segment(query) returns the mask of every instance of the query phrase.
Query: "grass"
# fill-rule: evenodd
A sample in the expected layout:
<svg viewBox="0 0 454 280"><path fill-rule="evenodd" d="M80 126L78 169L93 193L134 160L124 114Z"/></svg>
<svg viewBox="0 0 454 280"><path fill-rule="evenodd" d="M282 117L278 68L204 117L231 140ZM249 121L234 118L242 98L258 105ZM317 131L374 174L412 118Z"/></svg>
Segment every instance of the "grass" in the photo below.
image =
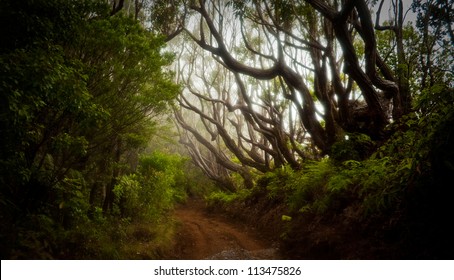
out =
<svg viewBox="0 0 454 280"><path fill-rule="evenodd" d="M157 224L147 223L133 223L128 226L126 230L126 233L128 237L121 245L119 252L120 258L133 260L138 259L162 259L172 248L173 243L175 239L176 232L178 225L176 221L171 218L166 218L166 221Z"/></svg>

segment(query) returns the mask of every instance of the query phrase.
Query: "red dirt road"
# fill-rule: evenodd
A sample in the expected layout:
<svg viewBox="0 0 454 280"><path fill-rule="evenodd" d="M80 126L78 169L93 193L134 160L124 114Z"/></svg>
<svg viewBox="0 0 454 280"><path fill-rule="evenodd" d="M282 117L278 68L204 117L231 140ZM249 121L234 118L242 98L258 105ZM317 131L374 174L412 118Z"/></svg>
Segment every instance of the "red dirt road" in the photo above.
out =
<svg viewBox="0 0 454 280"><path fill-rule="evenodd" d="M180 221L181 225L180 229L176 236L177 240L171 259L191 259L195 260L200 259L278 259L277 250L268 242L258 237L258 235L252 227L234 222L222 216L209 213L204 206L203 202L197 201L190 201L186 204L176 209L175 214L176 218Z"/></svg>

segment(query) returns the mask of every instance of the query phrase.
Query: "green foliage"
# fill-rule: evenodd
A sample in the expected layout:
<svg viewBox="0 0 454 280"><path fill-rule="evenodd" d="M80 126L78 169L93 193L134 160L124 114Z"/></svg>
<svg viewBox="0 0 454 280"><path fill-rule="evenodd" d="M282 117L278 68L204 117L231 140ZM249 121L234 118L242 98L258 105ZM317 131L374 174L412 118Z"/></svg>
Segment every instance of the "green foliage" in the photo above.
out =
<svg viewBox="0 0 454 280"><path fill-rule="evenodd" d="M219 189L218 188L213 181L206 176L197 166L195 166L193 162L188 160L189 161L185 161L183 168L184 173L185 185L186 192L189 197L193 197L200 198L205 196Z"/></svg>
<svg viewBox="0 0 454 280"><path fill-rule="evenodd" d="M452 131L453 107L452 96L446 88L431 92L431 97L422 96L419 102L421 112L431 112L419 117L413 114L403 117L401 121L392 125L394 132L391 138L369 157L375 145L369 138L362 135L350 135L347 140L336 143L333 147L331 158L305 164L301 170L296 171L286 168L278 169L261 177L258 182L258 187L267 189L267 196L271 199L284 199L288 205L291 211L309 212L327 216L342 212L348 206L356 203L360 204L357 219L366 219L370 217L385 216L393 212L398 213L408 199L408 191L424 187L424 181L417 181L435 172L431 163L436 162L438 167L446 170L444 174L454 171L453 166L451 149L445 148L452 144Z"/></svg>
<svg viewBox="0 0 454 280"><path fill-rule="evenodd" d="M290 222L292 219L292 217L286 215L282 215L281 220L286 222Z"/></svg>
<svg viewBox="0 0 454 280"><path fill-rule="evenodd" d="M238 199L238 193L228 193L221 191L217 191L219 192L214 192L212 193L206 198L208 205L223 205L231 203L237 199Z"/></svg>
<svg viewBox="0 0 454 280"><path fill-rule="evenodd" d="M329 159L305 163L301 170L295 171L289 168L282 168L263 175L258 181L258 187L265 190L269 199L285 201L292 212L310 213L326 217L340 215L348 207L355 205L356 220L366 220L373 217L383 219L403 212L404 205L419 203L424 206L428 201L421 201L420 194L425 194L429 202L435 194L428 194L443 192L447 194L452 192L441 181L454 171L452 129L454 114L452 90L445 87L437 86L417 100L420 113L405 116L398 122L391 125L389 129L392 136L371 155L376 145L367 136L355 134L351 135L344 141L339 142L334 145ZM433 189L427 188L434 183L439 187Z"/></svg>
<svg viewBox="0 0 454 280"><path fill-rule="evenodd" d="M287 183L293 178L294 174L294 170L289 166L287 165L265 174L258 180L257 185L262 188L266 188L267 194L268 199L273 199L277 200L281 198L285 195L286 187Z"/></svg>
<svg viewBox="0 0 454 280"><path fill-rule="evenodd" d="M236 201L244 201L250 197L253 193L253 189L248 189L244 188L239 190L238 191L229 193L221 191L215 191L211 193L205 198L209 206L223 206L228 205Z"/></svg>
<svg viewBox="0 0 454 280"><path fill-rule="evenodd" d="M444 84L453 86L454 76L452 69L454 62L454 57L452 54L454 50L452 31L452 3L449 1L413 1L412 6L413 11L417 13L416 29L419 33L420 41L416 48L420 54L420 63L417 68L421 73L422 79L419 83L427 87L420 90L424 90L438 84Z"/></svg>
<svg viewBox="0 0 454 280"><path fill-rule="evenodd" d="M291 211L304 212L310 209L319 209L316 211L322 211L326 208L325 201L322 199L326 191L326 186L329 182L330 177L338 170L329 159L325 159L320 161L309 162L304 165L301 170L296 171L287 166L277 169L272 172L265 174L258 182L259 188L266 188L266 192L268 199L284 201Z"/></svg>
<svg viewBox="0 0 454 280"><path fill-rule="evenodd" d="M357 133L351 133L346 135L346 139L337 142L332 146L330 156L333 159L338 161L353 160L359 161L364 159L370 156L374 149L375 145L369 136L365 134Z"/></svg>
<svg viewBox="0 0 454 280"><path fill-rule="evenodd" d="M183 201L188 193L200 195L211 190L187 160L176 155L157 152L149 154L142 153L157 126L152 118L164 112L181 89L172 82L172 74L162 70L173 60L173 55L162 51L164 44L163 38L149 32L132 19L121 15L109 16L109 7L104 0L71 1L67 0L0 1L0 19L3 26L0 47L0 215L3 225L0 231L2 258L119 258L121 253L116 245L126 243L132 222L148 221L146 237L153 235L148 230L165 216L175 203ZM290 209L292 218L303 213L337 215L353 204L358 205L361 220L373 217L389 217L391 213L400 213L405 204L423 205L422 209L446 210L453 191L448 187L454 173L453 151L454 95L452 88L452 73L447 70L453 60L448 41L427 65L412 66L419 50L424 54L432 54L428 45L409 51L416 43L420 44L414 30L407 26L404 30L408 65L397 64L397 59L388 47L393 40L390 33L379 35L379 52L394 65L394 70L417 69L421 72L414 76L432 75L424 88L416 88L419 81L415 76L410 82L415 92L415 111L389 126L390 138L377 149L376 144L363 134L349 134L348 138L333 145L329 159L305 163L300 171L285 166L263 175L252 189L241 188L235 193L213 192L208 198L209 203L229 204L235 201L244 201L259 193L265 193L270 201L284 201ZM277 20L286 26L296 18L292 13L283 13L293 3L278 0L274 5ZM313 25L316 20L312 11L306 3L294 9ZM240 17L252 13L242 1L229 1L232 7ZM155 16L168 22L178 12L165 9ZM447 35L441 32L436 39L441 42ZM432 61L437 68L428 67ZM290 220L285 214L282 220Z"/></svg>
<svg viewBox="0 0 454 280"><path fill-rule="evenodd" d="M116 200L115 209L114 213L121 214L126 217L134 216L138 213L143 213L143 212L140 206L141 202L139 195L141 194L142 190L142 186L136 173L129 175L125 175L120 178L118 184L114 187L113 192L115 196Z"/></svg>
<svg viewBox="0 0 454 280"><path fill-rule="evenodd" d="M0 126L2 133L0 140L0 215L5 224L0 234L5 243L1 247L2 257L33 258L72 257L116 257L114 242L123 238L121 228L129 222L115 214L119 213L129 216L156 217L185 196L179 159L171 158L155 164L153 172L141 168L139 173L122 176L135 170L138 155L148 143L148 138L156 126L153 117L163 113L180 90L172 81L172 75L162 69L173 60L173 55L162 51L164 42L162 38L147 31L134 20L120 15L109 16L109 6L102 0L73 1L65 0L27 0L19 2L7 0L0 3L0 17L3 25L0 47ZM117 181L119 182L113 196L104 196L101 190L106 188L108 195ZM117 213L108 207L116 196L123 198L115 202ZM93 244L93 247L82 249L81 243ZM65 247L71 248L73 252L63 251ZM146 166L146 159L142 159L142 166Z"/></svg>
<svg viewBox="0 0 454 280"><path fill-rule="evenodd" d="M122 216L137 221L157 222L164 213L173 208L174 203L186 200L186 192L185 177L183 171L183 167L185 159L177 155L166 154L159 152L154 152L153 154L141 156L138 172L130 175L125 175L120 178L118 183L114 188L116 212Z"/></svg>
<svg viewBox="0 0 454 280"><path fill-rule="evenodd" d="M304 166L302 170L295 174L289 184L291 191L287 199L289 207L293 211L297 210L301 212L304 212L311 207L319 208L321 212L326 206L325 201L321 199L329 179L336 171L335 166L327 159L321 160L323 161L309 163Z"/></svg>

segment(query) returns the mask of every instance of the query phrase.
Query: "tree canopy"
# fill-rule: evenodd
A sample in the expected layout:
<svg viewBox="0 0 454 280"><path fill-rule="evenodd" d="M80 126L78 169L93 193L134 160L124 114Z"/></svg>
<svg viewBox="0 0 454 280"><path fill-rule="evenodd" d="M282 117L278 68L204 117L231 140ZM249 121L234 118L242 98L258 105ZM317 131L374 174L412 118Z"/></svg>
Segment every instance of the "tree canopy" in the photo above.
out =
<svg viewBox="0 0 454 280"><path fill-rule="evenodd" d="M449 42L451 24L449 4L415 2L412 9L399 0L392 1L389 6L389 20L383 20L384 1L310 1L193 1L189 3L177 1L171 5L152 5L152 12L171 8L174 19L171 25L150 17L152 28L167 32L171 47L178 55L178 63L175 67L179 82L184 84L184 92L179 96L180 110L175 115L182 128L182 142L186 143L193 157L210 176L215 176L209 163L214 161L224 169L242 174L249 168L263 172L288 164L297 170L304 161L328 155L334 156L333 145L354 134L362 134L374 141L384 142L390 137L389 125L400 121L403 116L417 111L415 104L417 99L428 91L452 87L452 46ZM419 11L417 27L405 18L413 11ZM428 9L437 11L430 20L422 14ZM187 122L194 116L200 119L199 124ZM226 172L218 172L218 180L225 176ZM175 39L173 31L182 33ZM428 30L433 30L433 37Z"/></svg>
<svg viewBox="0 0 454 280"><path fill-rule="evenodd" d="M0 127L0 216L5 225L0 232L2 257L15 258L101 257L116 255L101 241L108 236L124 240L124 228L134 222L160 222L172 205L209 184L200 175L200 170L225 193L212 196L223 201L254 199L266 193L266 197L285 204L296 215L328 213L346 219L344 224L351 225L353 218L403 222L409 230L422 230L427 223L433 226L433 232L424 232L431 236L444 235L437 214L447 210L445 200L452 193L442 182L453 178L452 138L454 70L453 13L452 1L416 0L409 6L402 0L383 1L347 0L277 0L196 0L192 1L106 0L5 0L0 3ZM172 138L176 135L182 147L165 147L156 139ZM70 252L82 240L97 240L94 246ZM173 148L183 155L168 154ZM420 244L416 235L408 240ZM346 218L347 211L357 211Z"/></svg>
<svg viewBox="0 0 454 280"><path fill-rule="evenodd" d="M122 174L128 174L135 171L138 164L138 152L147 146L149 138L158 125L156 118L166 110L169 104L179 92L179 87L173 83L171 73L163 69L172 61L172 54L163 51L164 43L163 37L147 31L135 20L121 14L110 16L110 7L103 1L79 1L54 0L50 1L2 1L0 9L2 21L2 38L0 58L1 129L0 172L2 219L8 226L3 227L2 240L16 239L16 244L2 242L2 253L14 254L8 246L24 249L17 254L33 250L38 246L53 246L48 242L44 243L41 234L52 232L62 226L67 229L80 225L81 220L100 209L107 213L114 211L115 198L113 189ZM37 227L41 222L44 229L35 234L23 232ZM43 248L42 253L52 251L52 248ZM57 256L62 252L52 252Z"/></svg>

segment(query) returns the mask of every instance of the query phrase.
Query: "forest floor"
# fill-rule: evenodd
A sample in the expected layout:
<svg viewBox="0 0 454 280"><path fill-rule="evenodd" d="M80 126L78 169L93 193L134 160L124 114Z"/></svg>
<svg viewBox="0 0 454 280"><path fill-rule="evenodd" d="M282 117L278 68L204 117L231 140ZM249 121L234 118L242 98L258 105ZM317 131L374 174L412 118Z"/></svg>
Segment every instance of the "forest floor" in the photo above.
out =
<svg viewBox="0 0 454 280"><path fill-rule="evenodd" d="M222 214L210 212L205 206L204 202L199 200L189 200L186 204L179 206L175 211L175 217L179 224L175 237L175 244L167 259L190 259L194 260L201 259L279 259L279 253L272 241L260 235L256 228L238 222Z"/></svg>

